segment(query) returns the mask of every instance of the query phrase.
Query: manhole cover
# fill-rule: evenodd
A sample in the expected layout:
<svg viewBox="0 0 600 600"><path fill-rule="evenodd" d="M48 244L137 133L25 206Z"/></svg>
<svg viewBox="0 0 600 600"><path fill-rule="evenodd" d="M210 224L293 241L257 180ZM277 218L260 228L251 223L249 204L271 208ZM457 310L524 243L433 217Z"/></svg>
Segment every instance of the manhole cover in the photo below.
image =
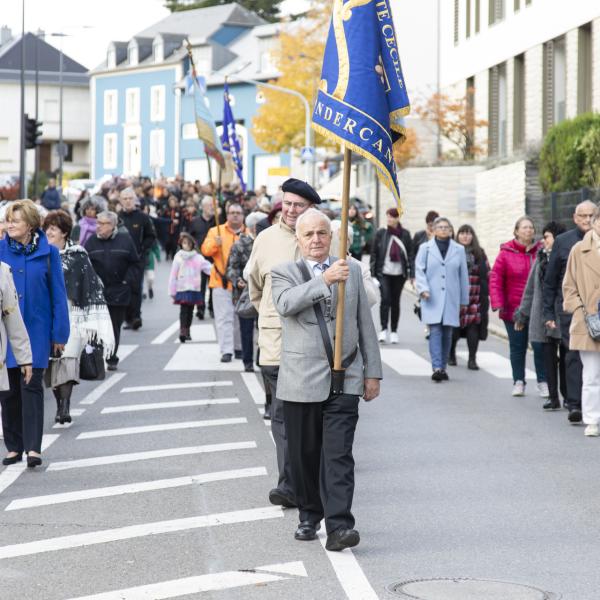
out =
<svg viewBox="0 0 600 600"><path fill-rule="evenodd" d="M559 596L531 586L499 581L462 578L450 579L416 580L393 584L387 589L400 596L416 600L558 600Z"/></svg>

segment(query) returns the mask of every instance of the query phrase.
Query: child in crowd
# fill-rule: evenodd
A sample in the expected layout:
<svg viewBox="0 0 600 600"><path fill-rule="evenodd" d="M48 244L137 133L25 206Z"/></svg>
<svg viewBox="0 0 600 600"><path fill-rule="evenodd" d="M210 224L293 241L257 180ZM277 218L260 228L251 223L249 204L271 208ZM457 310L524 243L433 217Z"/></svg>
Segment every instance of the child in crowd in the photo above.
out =
<svg viewBox="0 0 600 600"><path fill-rule="evenodd" d="M180 305L180 341L184 343L191 340L190 331L195 306L202 303L204 299L201 292L201 273L210 274L212 264L197 252L195 239L189 233L182 233L179 238L179 249L174 258L169 280L169 293L175 304Z"/></svg>

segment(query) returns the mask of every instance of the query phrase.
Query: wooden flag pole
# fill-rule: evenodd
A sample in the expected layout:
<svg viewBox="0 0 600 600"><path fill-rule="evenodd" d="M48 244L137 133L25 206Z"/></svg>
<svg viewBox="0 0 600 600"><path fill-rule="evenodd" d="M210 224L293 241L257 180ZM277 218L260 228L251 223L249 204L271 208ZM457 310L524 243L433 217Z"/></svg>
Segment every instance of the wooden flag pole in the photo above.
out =
<svg viewBox="0 0 600 600"><path fill-rule="evenodd" d="M351 150L345 147L344 152L343 175L342 203L341 212L340 244L339 259L346 259L347 255L348 235L348 220L351 166ZM338 282L338 293L336 315L336 325L334 355L334 371L342 371L343 353L344 316L345 304L345 281ZM343 392L343 385L340 391Z"/></svg>
<svg viewBox="0 0 600 600"><path fill-rule="evenodd" d="M215 185L213 184L211 163L210 156L206 153L207 164L208 166L209 182L211 187L215 222L217 229L217 234L221 239L221 229L218 208L216 189ZM224 278L226 267L223 251L222 242L219 247L219 251L222 265L223 265L224 272L221 277L223 288L227 288L227 284Z"/></svg>

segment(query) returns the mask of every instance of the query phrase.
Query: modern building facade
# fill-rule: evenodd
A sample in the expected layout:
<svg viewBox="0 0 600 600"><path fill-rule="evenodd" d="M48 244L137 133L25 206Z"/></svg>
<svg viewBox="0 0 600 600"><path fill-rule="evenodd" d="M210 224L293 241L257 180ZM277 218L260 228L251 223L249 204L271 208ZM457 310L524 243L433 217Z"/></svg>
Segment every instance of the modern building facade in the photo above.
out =
<svg viewBox="0 0 600 600"><path fill-rule="evenodd" d="M591 1L564 2L560 0L454 0L442 3L441 64L442 89L456 96L463 96L470 90L477 117L487 120L488 126L476 132L477 140L486 145L488 157L507 157L523 155L528 149L538 149L548 128L561 121L589 111L600 111L600 3Z"/></svg>
<svg viewBox="0 0 600 600"><path fill-rule="evenodd" d="M19 174L20 122L20 87L21 47L25 45L25 112L33 119L36 115L36 93L35 88L36 70L38 75L37 119L43 122L41 144L38 149L40 170L49 173L57 171L59 161L57 146L59 139L60 101L60 85L62 77L63 99L63 140L67 147L62 170L66 173L89 170L90 109L89 80L85 67L63 54L61 78L61 63L59 50L45 41L43 31L36 34L26 33L24 38L13 36L8 28L2 27L0 31L0 96L1 100L0 123L0 173ZM35 152L31 149L27 154L26 170L29 175L35 168Z"/></svg>
<svg viewBox="0 0 600 600"><path fill-rule="evenodd" d="M223 86L226 75L230 74L229 84L238 135L243 147L244 173L250 187L265 183L268 168L287 164L287 155L268 155L257 147L250 132L252 118L257 112L261 97L255 84L240 81L246 79L267 81L277 75L268 58L278 32L278 25L268 24L251 12L234 3L225 5L174 13L125 42L112 42L108 47L106 62L91 72L92 124L92 174L97 178L107 175L142 175L171 177L181 173L188 180L208 181L208 169L202 143L198 140L193 111L193 98L187 89L186 76L189 71L187 40L190 42L198 74L205 78L211 113L219 127L223 114Z"/></svg>

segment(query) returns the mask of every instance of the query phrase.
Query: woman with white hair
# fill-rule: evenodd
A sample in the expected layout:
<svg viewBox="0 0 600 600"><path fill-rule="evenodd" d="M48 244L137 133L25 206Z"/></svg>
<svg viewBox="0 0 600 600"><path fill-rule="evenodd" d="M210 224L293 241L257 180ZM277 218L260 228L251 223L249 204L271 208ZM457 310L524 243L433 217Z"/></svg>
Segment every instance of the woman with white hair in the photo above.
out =
<svg viewBox="0 0 600 600"><path fill-rule="evenodd" d="M256 233L256 224L264 218L264 214L260 212L251 212L244 221L248 232L240 234L239 238L232 246L229 257L226 275L233 287L233 302L235 306L247 284L243 276L244 270L250 257ZM246 318L238 316L240 328L242 348L242 358L246 372L253 372L253 334L255 323L255 318Z"/></svg>

